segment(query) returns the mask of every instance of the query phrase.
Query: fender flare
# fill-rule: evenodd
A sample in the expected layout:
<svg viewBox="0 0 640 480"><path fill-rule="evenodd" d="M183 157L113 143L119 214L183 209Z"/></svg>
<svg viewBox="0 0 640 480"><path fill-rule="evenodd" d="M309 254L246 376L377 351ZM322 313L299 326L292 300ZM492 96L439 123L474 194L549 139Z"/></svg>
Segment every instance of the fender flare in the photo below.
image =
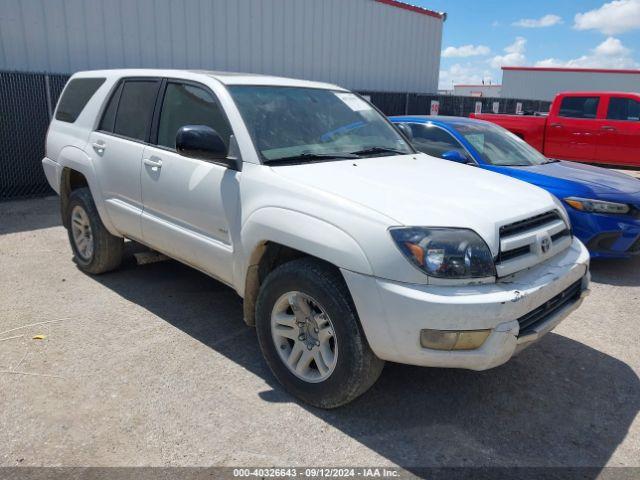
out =
<svg viewBox="0 0 640 480"><path fill-rule="evenodd" d="M241 228L241 241L243 253L237 262L234 271L235 282L239 295L244 296L245 285L248 269L259 260L259 255L254 255L266 242L274 242L320 259L340 268L368 275L373 275L370 261L356 240L342 229L328 222L301 212L280 207L265 207L255 211L246 219Z"/></svg>
<svg viewBox="0 0 640 480"><path fill-rule="evenodd" d="M106 228L112 235L121 236L113 225L104 205L104 200L100 186L90 157L81 149L75 146L65 146L59 153L57 159L61 169L60 187L61 201L61 206L63 217L63 223L66 227L64 214L65 204L65 200L62 195L67 190L65 184L68 178L67 170L73 170L78 172L84 176L99 214L101 220Z"/></svg>
<svg viewBox="0 0 640 480"><path fill-rule="evenodd" d="M237 256L233 267L234 286L237 292L243 299L244 321L249 325L255 325L255 304L260 286L260 264L270 242L325 261L344 271L354 271L368 275L372 274L370 262L356 240L337 226L313 216L286 208L272 206L261 208L251 213L240 228L240 250L242 254Z"/></svg>

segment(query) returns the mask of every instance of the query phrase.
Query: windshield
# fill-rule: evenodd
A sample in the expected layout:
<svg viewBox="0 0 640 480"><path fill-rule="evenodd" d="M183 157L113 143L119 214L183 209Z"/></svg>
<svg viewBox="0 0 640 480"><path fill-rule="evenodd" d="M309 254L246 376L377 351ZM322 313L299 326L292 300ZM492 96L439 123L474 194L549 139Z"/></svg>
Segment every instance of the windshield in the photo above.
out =
<svg viewBox="0 0 640 480"><path fill-rule="evenodd" d="M359 158L363 156L373 156L407 154L413 153L412 148L387 120L366 102L353 93L320 89L276 86L243 86L229 86L230 92L248 128L256 147L266 163L291 159L306 161L336 158Z"/></svg>
<svg viewBox="0 0 640 480"><path fill-rule="evenodd" d="M475 149L485 162L498 166L528 166L544 164L551 161L514 134L499 126L487 123L478 123L476 124L457 124L453 126Z"/></svg>

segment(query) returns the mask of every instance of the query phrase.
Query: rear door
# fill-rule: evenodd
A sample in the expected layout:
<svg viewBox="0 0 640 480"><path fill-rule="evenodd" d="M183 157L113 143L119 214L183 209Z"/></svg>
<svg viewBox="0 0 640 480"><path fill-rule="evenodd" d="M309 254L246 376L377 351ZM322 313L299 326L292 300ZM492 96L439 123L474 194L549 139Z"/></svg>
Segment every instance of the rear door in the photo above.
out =
<svg viewBox="0 0 640 480"><path fill-rule="evenodd" d="M601 126L601 139L597 151L598 162L632 166L640 166L640 101L637 96L619 94L610 96L608 100L606 119Z"/></svg>
<svg viewBox="0 0 640 480"><path fill-rule="evenodd" d="M97 129L91 134L88 148L93 158L93 164L104 196L106 208L113 224L119 232L133 239L142 239L140 219L142 211L142 201L140 177L142 155L149 136L154 107L161 81L155 78L143 78L139 79L123 79L116 87L106 105Z"/></svg>
<svg viewBox="0 0 640 480"><path fill-rule="evenodd" d="M598 114L600 110L600 96L587 96L567 95L562 98L557 112L548 118L547 124L544 154L550 158L591 162L596 161L596 149L601 131L598 119Z"/></svg>
<svg viewBox="0 0 640 480"><path fill-rule="evenodd" d="M150 144L144 150L141 180L144 209L142 220L143 239L145 243L156 249L208 273L229 284L232 279L232 248L228 218L239 220L238 205L238 172L218 163L185 157L177 153L175 146L176 133L180 127L187 125L207 125L216 130L228 147L231 133L231 128L224 112L213 92L204 85L178 80L165 80L156 108L158 112L154 121L154 130Z"/></svg>

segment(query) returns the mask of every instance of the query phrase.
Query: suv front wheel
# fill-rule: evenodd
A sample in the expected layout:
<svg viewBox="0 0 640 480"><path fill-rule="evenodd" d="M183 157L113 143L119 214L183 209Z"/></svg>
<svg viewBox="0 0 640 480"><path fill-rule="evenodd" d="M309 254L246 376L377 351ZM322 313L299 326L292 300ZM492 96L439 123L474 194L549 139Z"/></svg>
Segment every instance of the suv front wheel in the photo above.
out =
<svg viewBox="0 0 640 480"><path fill-rule="evenodd" d="M279 382L293 395L314 406L322 408L334 408L348 403L369 389L379 377L384 364L371 350L362 331L343 278L335 268L315 259L305 258L283 264L268 275L261 288L256 305L256 324L259 342L266 361Z"/></svg>
<svg viewBox="0 0 640 480"><path fill-rule="evenodd" d="M71 192L67 209L68 231L69 240L74 254L74 261L82 271L92 274L101 274L116 269L122 261L124 238L113 236L105 228L100 218L90 192L89 188L81 188Z"/></svg>

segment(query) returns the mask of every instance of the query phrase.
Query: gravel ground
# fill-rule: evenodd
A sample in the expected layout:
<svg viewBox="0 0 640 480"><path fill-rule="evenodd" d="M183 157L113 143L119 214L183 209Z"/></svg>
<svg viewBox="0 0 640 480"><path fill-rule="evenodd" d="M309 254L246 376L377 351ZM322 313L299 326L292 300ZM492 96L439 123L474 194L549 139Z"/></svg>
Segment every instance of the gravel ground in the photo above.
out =
<svg viewBox="0 0 640 480"><path fill-rule="evenodd" d="M86 276L73 265L65 231L60 225L56 197L0 204L0 347L0 465L62 466L170 466L188 465L319 466L336 465L425 467L442 466L640 466L640 353L638 327L640 304L640 260L593 263L592 293L581 307L543 340L500 368L484 372L419 368L388 364L375 388L350 405L335 411L320 411L297 403L279 387L261 359L254 331L242 324L241 301L230 288L173 261L138 266L130 255L122 270L97 277Z"/></svg>

